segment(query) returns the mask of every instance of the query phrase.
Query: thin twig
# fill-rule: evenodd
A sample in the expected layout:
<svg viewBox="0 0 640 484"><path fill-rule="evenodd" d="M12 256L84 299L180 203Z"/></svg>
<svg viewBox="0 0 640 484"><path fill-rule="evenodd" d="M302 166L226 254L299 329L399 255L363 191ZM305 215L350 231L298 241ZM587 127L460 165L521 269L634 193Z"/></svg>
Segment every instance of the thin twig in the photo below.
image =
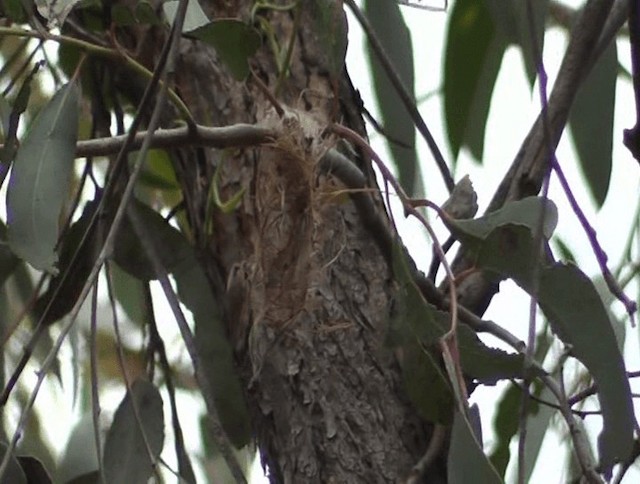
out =
<svg viewBox="0 0 640 484"><path fill-rule="evenodd" d="M233 147L247 147L270 143L276 138L276 134L273 130L256 125L241 123L224 127L209 127L198 124L193 132L186 126L167 129L159 129L154 132L149 144L149 148L170 148L183 147L188 145L213 147L221 149ZM148 135L148 131L138 131L129 143L130 134L95 139L78 141L76 147L76 157L108 156L119 152L124 148L126 152L139 150L144 140ZM0 144L0 150L4 146Z"/></svg>

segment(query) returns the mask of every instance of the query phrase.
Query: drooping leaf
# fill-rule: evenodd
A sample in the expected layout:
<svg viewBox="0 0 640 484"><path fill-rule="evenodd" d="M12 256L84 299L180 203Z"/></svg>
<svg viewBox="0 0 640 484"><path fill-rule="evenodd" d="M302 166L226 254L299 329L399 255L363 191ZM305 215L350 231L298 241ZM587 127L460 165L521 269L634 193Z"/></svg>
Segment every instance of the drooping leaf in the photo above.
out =
<svg viewBox="0 0 640 484"><path fill-rule="evenodd" d="M0 480L0 484L27 484L27 480L25 475L16 457L12 455L10 458L9 463L3 476ZM0 460L4 459L6 453L8 449L6 444L4 442L0 442Z"/></svg>
<svg viewBox="0 0 640 484"><path fill-rule="evenodd" d="M553 407L535 402L530 402L531 409L528 416L526 424L526 435L527 435L525 451L525 482L530 482L530 478L538 459L544 438L547 434L551 419L557 411ZM546 387L542 387L537 393L537 397L542 401L549 402L557 404L557 401L550 390Z"/></svg>
<svg viewBox="0 0 640 484"><path fill-rule="evenodd" d="M367 44L367 50L376 96L382 117L384 129L389 138L388 145L397 170L400 183L410 196L416 196L423 191L422 182L415 144L416 137L414 123L400 99L371 46ZM398 4L392 1L366 0L364 11L386 53L391 60L398 75L406 89L415 100L415 82L413 58L413 48L410 33L405 23Z"/></svg>
<svg viewBox="0 0 640 484"><path fill-rule="evenodd" d="M49 325L59 320L70 312L77 301L81 291L87 280L97 258L102 243L97 223L92 230L90 226L99 202L95 200L87 203L80 218L70 226L61 244L59 265L60 272L50 280L47 290L36 301L34 305L34 315L38 320L44 315L42 324Z"/></svg>
<svg viewBox="0 0 640 484"><path fill-rule="evenodd" d="M182 259L187 259L191 257L189 248L183 235L169 224L161 215L134 199L133 204L144 221L146 229L156 242L156 250L162 264L168 273L172 273ZM147 254L147 248L143 247L127 216L123 221L114 243L113 258L118 265L132 276L142 281L148 281L157 279L157 275L152 261Z"/></svg>
<svg viewBox="0 0 640 484"><path fill-rule="evenodd" d="M232 350L224 330L220 307L215 301L205 274L194 256L182 261L173 273L181 301L191 310L195 323L195 339L199 357L214 393L214 398L222 425L231 442L237 449L245 446L251 438L248 413L241 384L234 363Z"/></svg>
<svg viewBox="0 0 640 484"><path fill-rule="evenodd" d="M605 470L610 469L614 463L629 457L633 444L633 430L635 421L631 393L623 359L618 347L615 335L602 301L589 278L574 265L558 263L541 271L539 287L538 302L551 324L552 329L571 349L571 354L581 361L591 374L598 388L598 396L603 418L603 429L598 440L600 463Z"/></svg>
<svg viewBox="0 0 640 484"><path fill-rule="evenodd" d="M590 372L598 386L598 396L603 414L604 428L599 439L601 463L607 470L618 459L623 459L628 456L632 445L633 411L629 386L623 361L612 326L602 301L591 281L576 266L557 263L551 265L541 262L539 257L535 257L533 249L534 227L524 225L518 226L509 225L496 228L484 241L477 253L476 266L490 270L514 279L516 283L536 297L541 308L550 321L552 329L571 350L571 354L581 361ZM537 285L533 280L535 264L539 264Z"/></svg>
<svg viewBox="0 0 640 484"><path fill-rule="evenodd" d="M144 285L146 283L131 275L116 264L112 264L110 267L114 292L116 299L126 314L133 323L141 327L148 321L144 300Z"/></svg>
<svg viewBox="0 0 640 484"><path fill-rule="evenodd" d="M11 248L16 254L31 264L34 268L55 273L56 254L55 249L58 236L58 223L62 206L68 195L75 150L78 125L78 91L73 83L69 83L57 92L36 118L17 152L10 178L7 196L8 241Z"/></svg>
<svg viewBox="0 0 640 484"><path fill-rule="evenodd" d="M483 452L480 436L476 435L472 425L466 417L456 410L455 413L448 458L448 482L452 484L467 484L470 478L475 482L488 484L495 483L502 483L500 476ZM474 420L479 421L479 415L477 406L473 406L469 412L475 415Z"/></svg>
<svg viewBox="0 0 640 484"><path fill-rule="evenodd" d="M394 275L399 286L396 295L396 312L391 321L387 341L392 346L401 348L403 377L409 397L420 413L426 420L446 423L450 420L453 401L453 396L440 362L438 344L439 340L451 328L450 314L438 310L426 302L412 278L409 264L413 264L405 254L400 243L395 243L394 248ZM465 375L479 382L492 384L501 379L512 378L521 378L524 360L521 355L508 353L485 345L471 329L462 324L458 326L458 347L462 369Z"/></svg>
<svg viewBox="0 0 640 484"><path fill-rule="evenodd" d="M598 207L602 206L608 192L612 166L613 127L617 74L617 56L616 43L612 41L578 90L570 112L569 122L580 165L592 196Z"/></svg>
<svg viewBox="0 0 640 484"><path fill-rule="evenodd" d="M260 34L252 27L237 19L219 19L208 23L186 33L187 36L198 39L214 47L220 59L227 67L236 80L241 81L245 79L249 73L248 59L256 52L261 42Z"/></svg>
<svg viewBox="0 0 640 484"><path fill-rule="evenodd" d="M516 385L511 385L497 404L497 409L493 423L494 439L494 444L490 459L499 474L504 477L511 455L510 444L513 437L518 432L519 422L518 417L522 399L522 391Z"/></svg>
<svg viewBox="0 0 640 484"><path fill-rule="evenodd" d="M538 0L531 2L524 0L512 0L505 2L498 0L485 0L490 10L494 23L509 44L519 46L523 57L525 68L531 87L533 87L537 71L535 55L541 56L543 49L546 17L548 4L548 0ZM530 3L532 18L529 17L529 11L527 3ZM532 26L536 31L531 32Z"/></svg>
<svg viewBox="0 0 640 484"><path fill-rule="evenodd" d="M164 421L162 397L156 387L150 382L143 380L136 380L116 411L111 427L108 432L104 448L104 470L107 482L113 484L126 482L133 484L146 484L153 471L164 444ZM135 417L134 404L137 409L139 420Z"/></svg>
<svg viewBox="0 0 640 484"><path fill-rule="evenodd" d="M449 424L453 416L454 398L444 370L440 368L439 358L435 358L433 354L422 347L415 341L404 346L402 352L402 371L405 388L408 396L422 418L427 421L436 423Z"/></svg>
<svg viewBox="0 0 640 484"><path fill-rule="evenodd" d="M188 3L182 30L183 33L190 32L209 23L209 19L202 9L198 1L196 0L188 0ZM177 0L173 0L162 3L164 14L169 24L173 24L178 9L179 1Z"/></svg>
<svg viewBox="0 0 640 484"><path fill-rule="evenodd" d="M209 377L222 426L232 442L237 447L243 447L250 439L249 419L241 384L234 364L232 350L226 335L219 306L213 296L210 285L202 268L196 258L193 249L183 235L162 218L159 214L140 202L134 201L134 207L147 232L155 241L154 248L163 266L175 279L179 298L192 313L195 321L195 337L200 360L206 369L205 374ZM146 254L147 248L142 246L132 226L127 220L121 227L114 248L114 258L118 265L135 277L146 281L157 278L154 266Z"/></svg>
<svg viewBox="0 0 640 484"><path fill-rule="evenodd" d="M497 34L489 11L485 2L473 0L457 0L454 5L451 14L447 35L444 71L444 108L449 142L455 160L461 147L467 145L476 159L482 160L485 128L491 97L506 45L504 37Z"/></svg>

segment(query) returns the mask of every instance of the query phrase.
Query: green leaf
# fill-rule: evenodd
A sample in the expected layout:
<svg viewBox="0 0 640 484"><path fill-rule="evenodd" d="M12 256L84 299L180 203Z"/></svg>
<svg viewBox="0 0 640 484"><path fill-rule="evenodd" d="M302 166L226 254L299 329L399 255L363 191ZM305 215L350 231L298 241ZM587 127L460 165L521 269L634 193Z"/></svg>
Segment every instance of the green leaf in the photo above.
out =
<svg viewBox="0 0 640 484"><path fill-rule="evenodd" d="M148 233L155 240L155 249L164 267L175 279L179 298L192 313L195 321L195 337L199 356L209 378L222 425L235 447L245 446L250 440L249 419L241 384L235 366L231 347L226 336L219 305L214 298L209 282L191 247L183 234L166 222L159 214L140 202L134 201L134 208L143 222ZM114 259L118 265L133 276L146 281L157 278L154 266L146 255L146 248L142 246L127 218L119 231L114 248Z"/></svg>
<svg viewBox="0 0 640 484"><path fill-rule="evenodd" d="M180 185L177 180L170 158L166 151L153 149L148 151L147 156L147 160L141 173L139 182L151 188L162 190L180 190ZM129 159L132 161L136 158L137 152L133 152Z"/></svg>
<svg viewBox="0 0 640 484"><path fill-rule="evenodd" d="M87 203L80 218L70 226L61 242L59 267L61 271L50 280L47 290L36 301L34 305L34 314L36 318L40 319L49 307L43 321L43 325L49 325L59 320L72 310L82 290L97 259L102 242L97 224L91 229L91 224L99 202L95 200Z"/></svg>
<svg viewBox="0 0 640 484"><path fill-rule="evenodd" d="M617 56L616 43L612 41L578 90L570 112L569 122L576 150L578 154L581 168L592 196L598 207L602 206L607 195L610 181L612 164L613 127L617 74Z"/></svg>
<svg viewBox="0 0 640 484"><path fill-rule="evenodd" d="M121 4L116 4L111 7L111 14L112 20L116 26L131 26L137 24L137 20L129 7Z"/></svg>
<svg viewBox="0 0 640 484"><path fill-rule="evenodd" d="M412 278L409 266L412 263L405 254L401 244L397 242L394 246L394 275L398 284L398 290L396 294L396 312L391 320L387 341L391 346L399 347L402 355L402 371L407 393L422 417L429 421L446 423L450 421L453 402L453 396L446 378L440 367L440 358L433 356L439 354L438 341L450 329L450 314L438 310L426 302ZM522 377L524 359L521 355L511 354L486 346L470 328L462 324L458 328L458 346L462 368L465 375L483 383L493 384L500 379Z"/></svg>
<svg viewBox="0 0 640 484"><path fill-rule="evenodd" d="M27 484L27 480L25 475L18 461L15 456L11 456L9 463L3 476L0 480L0 484ZM4 457L7 451L7 446L4 442L0 442L0 460L4 459Z"/></svg>
<svg viewBox="0 0 640 484"><path fill-rule="evenodd" d="M116 299L130 320L139 327L143 327L148 320L146 311L144 282L137 278L131 275L116 264L111 264L110 267L114 292Z"/></svg>
<svg viewBox="0 0 640 484"><path fill-rule="evenodd" d="M27 16L24 9L22 0L2 0L3 12L7 15L9 19L18 24L23 23L27 21Z"/></svg>
<svg viewBox="0 0 640 484"><path fill-rule="evenodd" d="M475 244L477 266L494 271L511 278L538 299L538 303L549 320L553 331L571 348L572 354L586 366L598 386L598 394L604 421L604 428L599 439L601 462L605 469L610 468L616 460L628 457L632 444L634 419L630 390L623 361L610 320L602 301L591 281L575 266L558 263L548 266L540 265L537 273L539 277L537 285L533 283L534 265L540 261L533 251L535 224L541 213L543 199L529 198L516 203L527 202L528 210L513 210L513 205L501 214L495 211L492 223L477 224L480 219L472 221L447 221L453 232ZM545 237L550 236L557 220L551 204L546 210L550 217L544 224ZM504 227L494 222L508 220L512 222ZM492 227L497 227L486 237L486 233ZM517 219L521 226L512 225ZM460 231L461 223L466 230Z"/></svg>
<svg viewBox="0 0 640 484"><path fill-rule="evenodd" d="M633 446L633 430L635 421L631 393L623 359L618 347L615 335L605 308L593 284L586 275L573 265L559 263L541 271L538 297L540 306L550 321L552 329L571 349L571 354L583 363L592 376L598 388L598 397L602 413L604 426L598 440L600 464L605 470L610 468L615 462L626 459L630 454Z"/></svg>
<svg viewBox="0 0 640 484"><path fill-rule="evenodd" d="M533 15L533 20L529 18L527 0L511 0L507 2L500 0L488 0L487 3L494 23L509 44L519 46L523 57L525 69L532 88L537 74L535 54L541 55L543 50L546 17L548 4L548 0L538 0L530 2ZM531 35L531 21L535 28L534 36Z"/></svg>
<svg viewBox="0 0 640 484"><path fill-rule="evenodd" d="M411 118L369 43L367 43L367 53L372 74L374 87L382 118L382 123L388 139L388 144L394 163L397 168L400 183L410 196L416 196L423 191L422 182L415 144L416 137L414 124ZM413 55L411 36L397 3L393 1L366 0L364 11L387 55L392 61L395 70L405 87L415 101L415 85Z"/></svg>
<svg viewBox="0 0 640 484"><path fill-rule="evenodd" d="M150 2L145 0L141 0L136 4L134 13L137 20L140 24L159 25L163 23L158 16L155 9Z"/></svg>
<svg viewBox="0 0 640 484"><path fill-rule="evenodd" d="M521 226L534 233L538 230L541 219L544 215L544 221L542 225L542 233L546 239L550 238L557 224L558 218L557 208L551 200L540 197L528 197L522 200L506 203L501 209L475 219L463 219L459 220L445 219L444 221L455 237L472 249L478 249L482 244L496 228L507 226Z"/></svg>
<svg viewBox="0 0 640 484"><path fill-rule="evenodd" d="M132 203L144 222L148 233L155 239L157 255L168 273L172 273L181 261L192 257L191 251L182 233L170 225L162 216L135 199ZM147 248L142 246L127 216L123 221L114 243L113 258L118 265L132 276L144 282L157 279L156 270L151 260L147 255Z"/></svg>
<svg viewBox="0 0 640 484"><path fill-rule="evenodd" d="M183 34L192 31L209 23L210 21L197 0L188 0L188 4L182 29ZM179 1L177 0L173 0L162 3L164 14L169 24L173 24L178 9Z"/></svg>
<svg viewBox="0 0 640 484"><path fill-rule="evenodd" d="M78 125L78 91L73 83L69 83L56 93L49 103L43 108L34 121L29 132L18 150L10 177L7 198L8 241L11 248L15 253L37 269L56 273L55 265L57 258L55 252L59 229L58 222L63 204L68 196L74 157Z"/></svg>
<svg viewBox="0 0 640 484"><path fill-rule="evenodd" d="M460 354L460 361L464 375L484 384L494 384L499 380L506 379L521 378L523 374L524 356L520 354L506 352L496 348L492 348L486 345L481 341L473 330L465 325L461 324L458 327L458 347Z"/></svg>
<svg viewBox="0 0 640 484"><path fill-rule="evenodd" d="M214 298L205 274L194 256L183 261L173 274L180 299L192 312L195 323L195 341L201 363L213 389L215 402L223 428L234 446L239 449L249 443L251 436L248 413L241 385L234 362L232 351L224 329L220 307Z"/></svg>
<svg viewBox="0 0 640 484"><path fill-rule="evenodd" d="M198 39L214 47L220 59L227 67L236 80L241 81L245 79L249 73L248 59L256 52L261 43L260 35L254 28L236 19L219 19L208 23L186 33L190 37Z"/></svg>
<svg viewBox="0 0 640 484"><path fill-rule="evenodd" d="M440 367L439 358L434 357L432 353L421 347L416 341L404 346L402 350L402 358L401 365L404 383L407 394L421 417L426 421L447 424L451 422L454 405L453 394L445 374Z"/></svg>
<svg viewBox="0 0 640 484"><path fill-rule="evenodd" d="M107 435L104 450L104 470L107 483L117 483L146 484L153 471L164 444L164 421L162 397L156 387L150 382L143 380L136 380L131 387L131 393L127 393L116 411L111 427ZM135 405L140 420L136 419L134 407Z"/></svg>
<svg viewBox="0 0 640 484"><path fill-rule="evenodd" d="M487 484L503 482L496 470L483 452L480 436L476 435L471 424L466 417L456 410L455 412L448 458L448 483L453 484L468 484L471 475L473 482ZM477 406L470 408L471 418L479 421Z"/></svg>
<svg viewBox="0 0 640 484"><path fill-rule="evenodd" d="M467 146L478 161L482 158L486 121L494 86L506 46L506 42L503 36L497 35L490 13L485 3L474 0L458 0L453 6L447 34L446 53L444 64L444 108L449 141L455 160L461 147Z"/></svg>

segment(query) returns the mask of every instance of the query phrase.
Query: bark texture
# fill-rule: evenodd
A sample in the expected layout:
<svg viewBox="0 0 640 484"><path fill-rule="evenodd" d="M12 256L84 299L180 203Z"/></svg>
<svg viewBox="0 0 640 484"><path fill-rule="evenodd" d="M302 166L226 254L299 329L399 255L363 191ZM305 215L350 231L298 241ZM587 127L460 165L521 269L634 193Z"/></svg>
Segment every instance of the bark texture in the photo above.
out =
<svg viewBox="0 0 640 484"><path fill-rule="evenodd" d="M326 55L312 26L313 2L304 1L298 27L294 28L294 12L264 12L282 45L295 38L290 70L275 97L286 112L281 118L254 79L238 83L228 73L211 47L184 39L176 77L177 89L199 122L217 127L238 122L266 124L282 133L270 146L223 153L212 150L182 150L175 154L176 167L184 191L190 227L215 292L226 308L228 330L237 353L258 446L272 482L294 483L311 482L398 482L404 480L428 447L429 431L406 398L398 364L384 343L395 288L389 268L338 179L318 171L318 159L339 141L323 130L335 120L366 136L359 109L360 100L345 71L341 79L330 80ZM230 214L214 213L212 234L205 232L206 198L215 168L220 169L219 189L223 200L244 188L242 204ZM253 71L274 94L278 77L274 55L265 42L252 62ZM211 1L202 5L211 17L249 17L251 1ZM144 41L152 58L161 42L148 31ZM369 163L361 157L354 161L375 187ZM442 468L431 471L428 482L442 482ZM233 295L225 292L226 280L243 281L239 287L234 282Z"/></svg>

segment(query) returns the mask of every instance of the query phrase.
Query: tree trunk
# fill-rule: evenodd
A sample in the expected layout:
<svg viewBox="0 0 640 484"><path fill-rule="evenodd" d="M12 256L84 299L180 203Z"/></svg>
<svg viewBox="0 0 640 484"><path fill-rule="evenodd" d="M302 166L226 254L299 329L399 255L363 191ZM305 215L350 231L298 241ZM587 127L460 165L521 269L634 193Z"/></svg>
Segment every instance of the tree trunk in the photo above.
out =
<svg viewBox="0 0 640 484"><path fill-rule="evenodd" d="M252 60L253 71L286 111L282 119L254 78L240 83L231 77L214 50L197 41L182 40L176 79L177 89L198 122L216 127L240 122L266 124L280 128L284 134L271 145L222 153L214 150L180 150L174 157L185 198L190 228L217 297L224 304L228 328L246 390L254 434L272 482L296 483L309 482L397 482L405 480L427 447L430 432L407 399L395 355L385 344L395 286L389 266L338 179L318 171L320 155L337 144L337 137L323 130L336 121L366 136L359 108L360 100L345 71L336 84L331 82L326 57L312 24L314 2L303 1L298 28L294 26L294 12L261 12L267 15L277 37L284 46L295 35L290 71L276 95L277 67L266 40ZM214 212L212 234L205 231L207 196L213 173L219 166L219 191L223 201L244 188L242 203L231 213ZM214 0L202 5L210 18L225 17L248 19L252 1ZM369 162L362 155L353 160L367 176L371 187L375 187ZM428 482L442 482L442 468L432 469ZM156 50L162 43L147 33L147 47ZM231 282L232 290L225 292L226 280Z"/></svg>

